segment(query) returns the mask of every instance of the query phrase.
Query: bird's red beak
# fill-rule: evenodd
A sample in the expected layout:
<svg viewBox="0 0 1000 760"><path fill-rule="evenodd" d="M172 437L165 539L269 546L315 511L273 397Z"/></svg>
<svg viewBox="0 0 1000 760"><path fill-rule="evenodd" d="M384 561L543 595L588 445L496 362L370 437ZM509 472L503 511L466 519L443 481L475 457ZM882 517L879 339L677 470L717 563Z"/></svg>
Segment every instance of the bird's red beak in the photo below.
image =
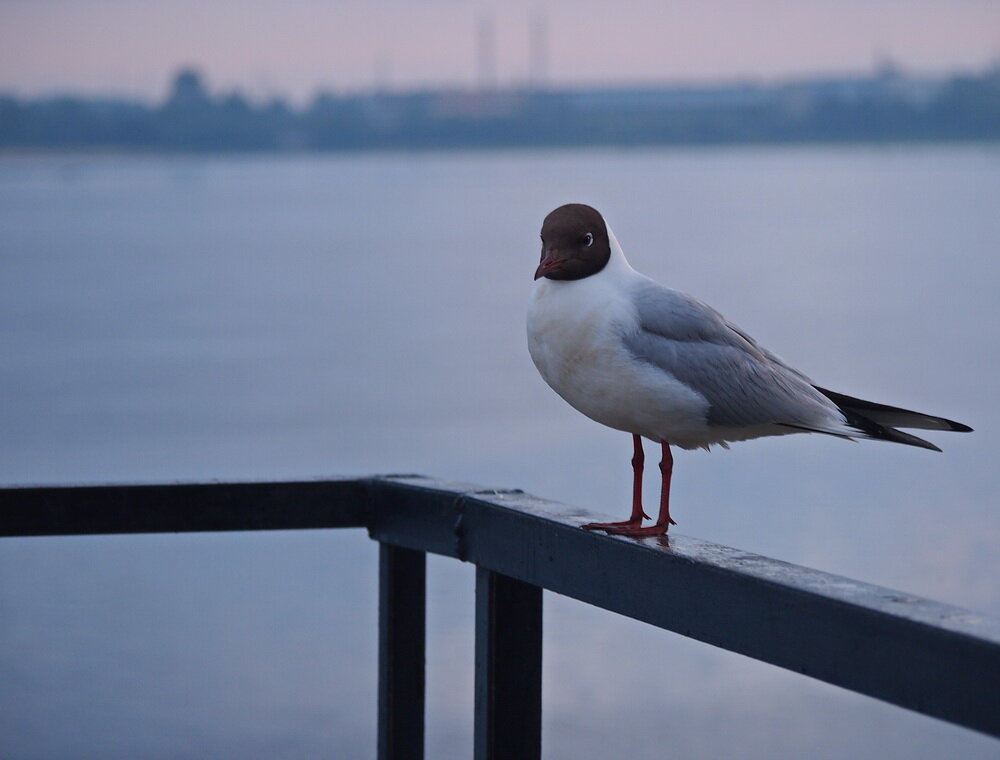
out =
<svg viewBox="0 0 1000 760"><path fill-rule="evenodd" d="M549 251L536 270L534 277L534 281L557 269L561 266L566 263L567 259L558 257L555 251Z"/></svg>

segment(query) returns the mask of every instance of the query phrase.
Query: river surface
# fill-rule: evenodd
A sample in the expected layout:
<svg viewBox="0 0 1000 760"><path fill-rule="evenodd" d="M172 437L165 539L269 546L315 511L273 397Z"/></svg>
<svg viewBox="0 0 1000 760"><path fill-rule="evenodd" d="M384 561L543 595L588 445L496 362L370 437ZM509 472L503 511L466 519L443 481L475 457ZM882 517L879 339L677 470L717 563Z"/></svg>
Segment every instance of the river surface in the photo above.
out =
<svg viewBox="0 0 1000 760"><path fill-rule="evenodd" d="M274 157L5 157L0 163L0 483L41 483L293 478L409 471L531 492L623 518L629 509L631 442L577 414L542 383L527 356L523 325L542 216L561 202L586 201L604 210L634 267L673 287L695 293L826 388L958 419L977 428L971 435L928 433L945 453L800 435L676 455L673 510L679 532L997 615L1000 611L999 376L1000 370L1000 146L890 147L506 152ZM377 551L362 531L0 540L0 758L374 758ZM547 593L545 619L544 753L547 758L996 758L995 741ZM429 569L428 758L471 757L473 567L433 557Z"/></svg>

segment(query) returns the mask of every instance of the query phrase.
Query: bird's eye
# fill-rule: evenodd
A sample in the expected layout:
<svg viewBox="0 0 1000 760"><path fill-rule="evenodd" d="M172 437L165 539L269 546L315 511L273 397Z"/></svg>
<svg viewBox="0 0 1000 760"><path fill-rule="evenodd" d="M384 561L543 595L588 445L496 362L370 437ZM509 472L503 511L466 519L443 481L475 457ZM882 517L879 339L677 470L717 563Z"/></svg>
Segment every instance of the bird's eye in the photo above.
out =
<svg viewBox="0 0 1000 760"><path fill-rule="evenodd" d="M592 247L594 240L594 235L589 232L584 235L583 242L586 247Z"/></svg>

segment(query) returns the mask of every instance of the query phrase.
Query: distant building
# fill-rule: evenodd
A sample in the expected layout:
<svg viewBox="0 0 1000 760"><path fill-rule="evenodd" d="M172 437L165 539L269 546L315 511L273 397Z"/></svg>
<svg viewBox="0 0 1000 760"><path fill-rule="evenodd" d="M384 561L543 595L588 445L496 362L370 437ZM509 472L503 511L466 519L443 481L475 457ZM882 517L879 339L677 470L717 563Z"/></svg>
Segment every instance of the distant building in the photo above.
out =
<svg viewBox="0 0 1000 760"><path fill-rule="evenodd" d="M185 108L198 107L206 105L210 102L210 97L204 85L202 75L196 70L192 68L186 68L179 71L174 77L166 105L174 107Z"/></svg>

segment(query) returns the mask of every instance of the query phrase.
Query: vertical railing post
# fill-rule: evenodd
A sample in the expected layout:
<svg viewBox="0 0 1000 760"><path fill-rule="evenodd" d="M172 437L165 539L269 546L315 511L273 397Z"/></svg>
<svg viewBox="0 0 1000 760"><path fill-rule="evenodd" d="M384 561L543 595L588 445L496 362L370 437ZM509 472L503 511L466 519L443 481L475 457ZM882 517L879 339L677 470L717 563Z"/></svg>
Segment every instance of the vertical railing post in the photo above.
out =
<svg viewBox="0 0 1000 760"><path fill-rule="evenodd" d="M477 567L475 641L475 760L540 760L541 747L542 588Z"/></svg>
<svg viewBox="0 0 1000 760"><path fill-rule="evenodd" d="M423 552L381 544L380 548L379 605L378 760L422 760L424 755L425 684L426 556Z"/></svg>

